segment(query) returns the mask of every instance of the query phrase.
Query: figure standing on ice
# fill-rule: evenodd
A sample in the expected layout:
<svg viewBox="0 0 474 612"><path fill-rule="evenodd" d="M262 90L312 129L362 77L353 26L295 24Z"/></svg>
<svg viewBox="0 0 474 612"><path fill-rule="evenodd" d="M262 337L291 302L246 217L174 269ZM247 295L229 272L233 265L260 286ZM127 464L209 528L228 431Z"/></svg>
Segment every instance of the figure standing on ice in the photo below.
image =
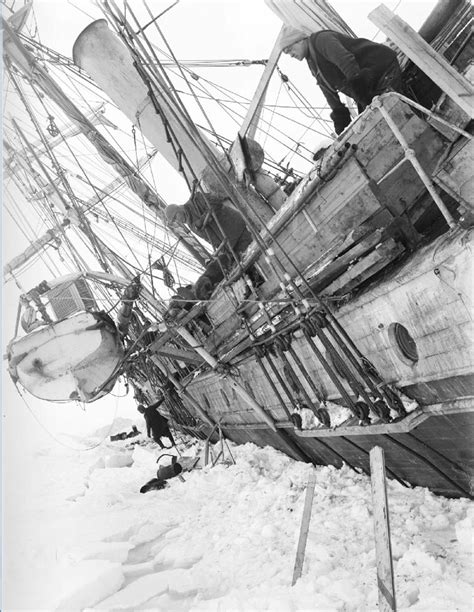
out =
<svg viewBox="0 0 474 612"><path fill-rule="evenodd" d="M172 446L177 446L176 445L168 425L168 420L157 411L157 407L164 401L164 397L157 402L147 407L141 404L137 405L137 410L144 416L147 428L147 433L148 437L152 437L155 442L163 449L166 448L160 439L163 437L168 437L171 442Z"/></svg>
<svg viewBox="0 0 474 612"><path fill-rule="evenodd" d="M283 52L300 61L306 59L310 69L332 110L331 115L336 133L340 134L351 122L350 110L340 101L339 92L351 97L357 104L359 113L363 111L375 96L391 91L402 92L402 78L396 52L386 45L373 42L363 38L356 38L331 30L322 30L309 35L290 26L285 26L281 41Z"/></svg>

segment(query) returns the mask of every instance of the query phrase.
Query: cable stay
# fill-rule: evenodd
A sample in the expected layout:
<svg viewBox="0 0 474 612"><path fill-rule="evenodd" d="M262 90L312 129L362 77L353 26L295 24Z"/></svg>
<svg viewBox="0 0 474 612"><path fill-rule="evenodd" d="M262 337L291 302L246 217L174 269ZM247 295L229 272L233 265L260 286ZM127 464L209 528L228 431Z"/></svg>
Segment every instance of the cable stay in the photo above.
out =
<svg viewBox="0 0 474 612"><path fill-rule="evenodd" d="M295 319L301 327L311 348L337 388L346 404L359 419L366 421L370 410L377 414L385 414L388 406L400 412L404 411L398 398L393 396L389 388L385 385L363 366L363 357L324 303L308 284L301 271L273 233L267 228L269 243L264 242L256 228L262 226L263 222L252 203L247 202L243 195L234 188L228 176L224 173L208 143L189 121L188 116L180 114L179 104L175 104L174 95L166 96L166 88L161 87L162 97L166 99L166 111L173 113L174 119L199 147L214 175L229 198L243 216L258 248L265 257L281 287L284 296L296 295L302 302L292 306ZM313 381L291 346L291 341L276 331L271 315L262 303L262 311L268 319L268 324L276 335L274 342L279 355L307 404L312 404L305 388L300 384L298 374L285 355L290 352L294 361L320 403L320 407L313 412L325 426L330 426L329 416L324 406L324 392ZM356 370L357 375L343 364L344 376L356 398L361 397L364 401L355 402L349 395L334 367L329 363L312 339L316 336L331 356L336 354L334 343ZM215 369L218 365L214 357L207 353L187 331L181 328L177 332ZM145 66L140 65L140 70L146 79L160 87L160 77L157 73L151 74ZM134 34L128 30L129 39L123 38L134 54L137 67L141 54L130 42ZM123 16L114 4L112 16L123 27ZM303 287L317 303L317 308L311 307L307 301ZM255 403L246 394L241 395L257 410ZM249 339L256 340L248 328ZM239 258L233 254L239 267ZM289 275L288 266L295 276ZM271 420L265 419L271 427ZM211 208L208 214L214 215ZM383 408L376 403L382 402ZM254 223L255 217L259 223ZM214 221L219 225L215 216Z"/></svg>
<svg viewBox="0 0 474 612"><path fill-rule="evenodd" d="M136 194L163 219L165 204L159 196L143 180L134 168L117 152L97 129L71 101L36 60L29 51L25 49L17 35L4 20L5 33L4 46L8 55L30 79L33 75L32 71L34 67L35 82L46 94L51 97L73 122L80 126L84 135L96 148L104 159L113 166L116 171L122 174L131 190ZM184 246L202 263L207 257L207 252L198 240L191 235L178 229L177 232Z"/></svg>

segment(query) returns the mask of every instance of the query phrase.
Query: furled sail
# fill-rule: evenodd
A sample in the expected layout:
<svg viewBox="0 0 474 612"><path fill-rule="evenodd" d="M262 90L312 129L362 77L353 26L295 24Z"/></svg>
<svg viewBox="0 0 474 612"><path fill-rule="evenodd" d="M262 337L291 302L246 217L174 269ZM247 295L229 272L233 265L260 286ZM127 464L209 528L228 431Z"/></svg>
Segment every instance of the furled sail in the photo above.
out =
<svg viewBox="0 0 474 612"><path fill-rule="evenodd" d="M155 73L154 77L159 83L159 88L137 70L138 63L121 39L109 29L106 19L101 19L90 24L78 37L73 48L73 58L76 65L88 72L103 91L105 91L132 123L139 125L142 132L172 167L178 172L186 172L190 170L207 185L207 189L215 193L219 188L219 183L210 169L203 147L212 154L223 170L227 173L231 171L226 152L218 148L195 126L190 123L176 95ZM252 171L257 188L267 199L275 210L285 202L286 197L274 180L261 170L263 159L263 151L259 163L255 163L260 154L254 155L250 152L253 167ZM266 221L273 215L272 208L256 199L252 204L257 207L260 214ZM258 148L255 142L251 147Z"/></svg>
<svg viewBox="0 0 474 612"><path fill-rule="evenodd" d="M171 143L167 126L164 122L157 120L157 112L147 87L137 71L130 53L119 37L110 30L105 19L100 19L90 24L78 37L73 48L73 58L75 63L90 74L102 90L106 92L122 111L133 123L138 124L143 132L173 168L179 172L180 163ZM206 165L205 159L193 139L188 136L170 113L166 113L166 120L177 137L189 163L197 174L201 174ZM166 107L165 100L161 98L159 92L155 92L161 107ZM207 145L211 146L210 140Z"/></svg>

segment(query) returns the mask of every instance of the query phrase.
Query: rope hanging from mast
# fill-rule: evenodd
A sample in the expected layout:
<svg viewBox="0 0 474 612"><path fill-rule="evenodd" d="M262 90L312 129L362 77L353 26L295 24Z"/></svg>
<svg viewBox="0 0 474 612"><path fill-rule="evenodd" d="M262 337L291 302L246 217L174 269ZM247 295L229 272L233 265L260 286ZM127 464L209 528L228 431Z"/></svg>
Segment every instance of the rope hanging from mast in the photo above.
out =
<svg viewBox="0 0 474 612"><path fill-rule="evenodd" d="M164 111L172 116L186 135L202 152L204 158L215 178L229 198L244 217L256 243L264 255L279 281L284 295L295 295L301 299L300 304L293 304L294 315L302 323L314 313L301 288L296 282L296 278L307 291L311 289L292 259L281 246L276 236L269 232L271 246L267 245L261 238L253 223L255 219L259 225L264 225L257 212L235 188L227 175L223 172L208 145L193 124L175 94L170 94L166 88L166 77L151 71L148 52L144 50L143 45L127 28L125 18L113 3L116 13L114 17L119 24L118 28L136 59L136 64L142 76L146 79L149 92L153 93L153 86L163 89L162 102L155 101L157 113L164 115L160 108L160 103L165 105ZM353 350L353 347L343 335L337 335L337 322L331 320L329 310L326 317L316 322L317 334L326 337L322 329L327 329L341 349ZM192 169L178 145L176 149L178 158L183 160L183 174L189 173L190 179L195 180ZM313 293L318 302L318 309L325 311L325 304ZM140 65L140 53L149 61L144 65ZM288 264L295 277L288 273ZM168 125L171 139L175 138ZM209 214L213 215L212 208ZM135 44L139 50L135 49Z"/></svg>

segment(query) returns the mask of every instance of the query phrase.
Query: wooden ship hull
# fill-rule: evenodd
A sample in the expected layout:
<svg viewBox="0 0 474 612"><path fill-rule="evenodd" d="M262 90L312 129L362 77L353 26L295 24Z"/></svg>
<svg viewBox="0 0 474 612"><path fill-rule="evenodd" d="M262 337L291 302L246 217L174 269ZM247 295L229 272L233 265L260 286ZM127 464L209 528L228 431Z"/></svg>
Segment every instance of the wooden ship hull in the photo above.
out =
<svg viewBox="0 0 474 612"><path fill-rule="evenodd" d="M254 239L236 265L215 288L210 299L199 303L180 293L167 308L153 293L142 291L123 258L113 258L110 249L101 249L126 280L114 286L130 284L123 293L119 327L125 355L122 372L133 386L138 402L151 404L164 394L163 410L177 429L202 439L216 440L221 432L234 442L273 446L296 459L322 465L348 466L369 473L369 450L378 445L384 449L388 476L407 486L423 486L448 497L471 496L474 455L471 441L474 428L471 283L472 265L471 231L474 211L472 180L472 110L474 106L472 40L468 30L473 11L468 2L447 3L425 26L424 36L432 46L380 9L376 10L380 26L412 61L404 63L404 78L418 102L393 92L378 96L319 157L282 205L279 188L259 168L253 173L254 183L242 180L246 165L243 128L228 157L233 163L226 165L185 113L160 74L142 29L130 28L114 1L103 10L122 38L111 34L104 19L89 25L74 46L74 61L89 74L127 116L181 173L197 168L191 179L227 189L234 206L245 216ZM165 206L129 164L124 161L50 82L39 66L34 76L44 91L53 91L54 101L76 121L108 162L118 169L136 195L163 220ZM182 226L175 233L197 261L203 264L207 249ZM10 31L8 43L17 50L17 66L29 56ZM254 119L246 118L247 131ZM270 56L277 61L280 50Z"/></svg>
<svg viewBox="0 0 474 612"><path fill-rule="evenodd" d="M459 231L450 236L441 236L409 258L383 280L375 283L337 311L338 320L383 378L416 403L417 407L405 416L396 416L390 424L374 418L370 425L361 426L359 420L353 417L333 428L321 426L314 429L297 430L280 404L286 393L272 372L273 388L254 355L232 360L249 392L274 420L278 429L277 434L250 409L246 408L221 375L211 372L192 379L186 387L187 393L206 407L212 419L220 422L225 435L237 443L251 441L259 445L271 445L299 459L339 466L344 462L368 473L370 449L375 446L384 447L388 476L413 485L425 486L446 496L472 496L472 473L473 465L472 436L474 425L472 394L473 378L471 345L472 341L472 317L466 305L471 265L471 250L466 242L467 232ZM310 376L325 388L329 402L340 402L340 397L305 338L293 339L294 349ZM410 362L390 328L396 322L409 330L418 351L418 361ZM454 284L440 280L438 269L449 273ZM281 372L285 368L282 360L274 356L274 363ZM290 354L289 359L300 376L300 372ZM192 410L192 404L183 396L184 403Z"/></svg>
<svg viewBox="0 0 474 612"><path fill-rule="evenodd" d="M467 131L471 118L465 111L441 98L435 116L396 94L385 94L363 112L326 152L260 234L261 240L247 250L241 267L215 290L209 303L180 314L172 325L183 325L193 337L173 332L173 327L150 343L150 352L162 362L175 351L176 360L169 359L166 368L177 393L168 405L172 416L178 401L201 422L197 428L180 423L185 431L209 436L217 422L226 436L235 442L271 445L296 458L317 464L348 465L368 473L370 448L384 447L388 475L406 485L421 485L448 497L471 496L474 461L472 435L474 430L471 297L472 253L469 218L472 213L472 138ZM303 405L319 417L310 428L295 426L294 415ZM251 268L258 271L261 283L250 291L243 274ZM352 414L336 423L339 404L352 407ZM356 407L362 398L371 405L367 415ZM180 354L193 371L176 366ZM387 408L374 405L379 390ZM473 80L467 64L460 69ZM329 421L317 412L326 408ZM403 398L403 406L389 393Z"/></svg>
<svg viewBox="0 0 474 612"><path fill-rule="evenodd" d="M231 281L218 286L206 308L200 304L174 321L188 328L217 364L210 369L204 357L189 355L190 343L169 330L153 341L148 349L162 362L173 353L194 367L189 376L170 358L166 367L181 395L168 403L171 416L178 401L202 422L202 409L210 422L191 428L182 424L183 430L209 436L216 422L228 438L236 442L271 445L303 461L340 466L343 462L368 473L370 449L376 445L384 447L388 475L405 484L425 486L445 496L472 496L472 434L474 430L471 296L472 252L470 230L448 223L427 193L427 189L377 108L369 108L355 121L324 159L297 189L269 224L266 246L273 245L304 273L284 276L256 244L249 247L242 267L256 266L264 281L256 290L257 295L248 295L238 270ZM307 338L303 325L312 312L320 312L323 304L328 318L335 317L338 330L343 330L388 386L401 393L412 407L408 413L391 409L390 423L372 413L365 425L354 415L333 427L317 423L310 429L297 429L290 416L301 401L314 409L327 403L330 420L336 405L346 403L319 356L325 357L354 402L358 399L346 382L326 338ZM469 180L471 155L464 153L471 141L462 138L447 156L448 140L404 101L392 93L379 100L396 122L408 148L413 149L431 184L439 186L438 177L454 166L460 180L457 187ZM470 200L443 193L449 217L457 220L473 206ZM261 410L244 401L232 384L237 379ZM291 339L284 351L271 349L272 343L281 336ZM206 370L196 376L196 367ZM348 356L339 351L341 361Z"/></svg>

